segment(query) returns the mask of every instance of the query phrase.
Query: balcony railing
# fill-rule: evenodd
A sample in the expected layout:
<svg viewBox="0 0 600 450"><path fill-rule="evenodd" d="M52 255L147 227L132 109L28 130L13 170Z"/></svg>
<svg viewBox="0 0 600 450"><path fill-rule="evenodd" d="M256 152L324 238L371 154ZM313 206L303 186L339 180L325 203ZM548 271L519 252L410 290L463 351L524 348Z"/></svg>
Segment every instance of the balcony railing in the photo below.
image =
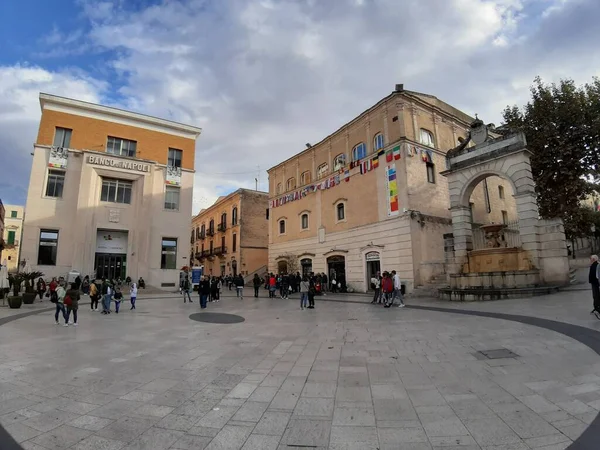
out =
<svg viewBox="0 0 600 450"><path fill-rule="evenodd" d="M217 255L222 255L227 253L227 248L226 246L224 247L216 247L214 250L214 254Z"/></svg>
<svg viewBox="0 0 600 450"><path fill-rule="evenodd" d="M10 249L15 248L19 246L19 242L18 240L14 240L13 243L6 241L5 242L4 248L6 249Z"/></svg>
<svg viewBox="0 0 600 450"><path fill-rule="evenodd" d="M206 233L209 236L214 236L215 232L214 229L211 229L209 228Z"/></svg>
<svg viewBox="0 0 600 450"><path fill-rule="evenodd" d="M227 226L227 224L225 223L219 223L217 229L219 230L217 231L224 232L226 230Z"/></svg>
<svg viewBox="0 0 600 450"><path fill-rule="evenodd" d="M200 234L199 232L198 239L204 240L206 236L206 233L205 232L201 232Z"/></svg>

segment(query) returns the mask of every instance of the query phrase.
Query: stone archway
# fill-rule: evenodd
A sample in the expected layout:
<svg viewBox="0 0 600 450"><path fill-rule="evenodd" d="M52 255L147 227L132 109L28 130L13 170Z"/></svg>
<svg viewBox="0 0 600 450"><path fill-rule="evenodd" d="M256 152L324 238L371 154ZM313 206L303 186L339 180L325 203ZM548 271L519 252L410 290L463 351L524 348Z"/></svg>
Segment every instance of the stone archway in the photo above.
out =
<svg viewBox="0 0 600 450"><path fill-rule="evenodd" d="M487 177L497 176L506 180L512 185L519 223L519 230L522 249L526 250L532 267L541 270L546 268L546 279L550 279L550 272L555 276L560 273L560 282L568 280L568 269L564 271L565 263L568 268L568 261L562 261L562 249L566 247L562 222L558 219L547 221L540 220L530 160L531 153L527 148L524 134L517 133L494 139L487 139L487 131L485 131L485 138L478 140L478 144L472 147L467 147L468 141L447 154L447 170L442 173L448 180L451 214L452 218L454 245L454 260L449 269L449 273L458 273L473 247L473 237L469 200L476 186ZM472 126L472 136L481 127L486 128L479 120ZM552 237L543 237L548 231L543 227L552 227ZM554 254L543 252L541 248L557 250ZM546 257L545 264L539 261L541 257ZM552 239L553 244L548 244L548 239ZM555 261L548 260L555 257Z"/></svg>

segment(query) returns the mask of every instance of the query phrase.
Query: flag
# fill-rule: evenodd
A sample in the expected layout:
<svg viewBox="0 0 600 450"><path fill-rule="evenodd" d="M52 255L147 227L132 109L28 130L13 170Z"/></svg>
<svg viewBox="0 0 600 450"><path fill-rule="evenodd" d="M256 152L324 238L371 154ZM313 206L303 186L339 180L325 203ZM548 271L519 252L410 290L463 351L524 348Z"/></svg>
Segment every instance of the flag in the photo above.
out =
<svg viewBox="0 0 600 450"><path fill-rule="evenodd" d="M393 158L393 153L390 151L389 150L386 154L386 162L392 162Z"/></svg>
<svg viewBox="0 0 600 450"><path fill-rule="evenodd" d="M385 153L386 152L382 149L376 154L379 156L383 156Z"/></svg>
<svg viewBox="0 0 600 450"><path fill-rule="evenodd" d="M347 182L349 182L350 175L349 170L346 170L344 173L344 180Z"/></svg>
<svg viewBox="0 0 600 450"><path fill-rule="evenodd" d="M393 156L394 160L399 160L401 156L400 150L400 146L397 146L393 148Z"/></svg>
<svg viewBox="0 0 600 450"><path fill-rule="evenodd" d="M377 154L374 158L373 156L372 163L373 161L373 167L374 169L378 167L379 165L379 157Z"/></svg>
<svg viewBox="0 0 600 450"><path fill-rule="evenodd" d="M363 174L364 174L372 170L372 162L371 160L367 160L360 163L360 173Z"/></svg>

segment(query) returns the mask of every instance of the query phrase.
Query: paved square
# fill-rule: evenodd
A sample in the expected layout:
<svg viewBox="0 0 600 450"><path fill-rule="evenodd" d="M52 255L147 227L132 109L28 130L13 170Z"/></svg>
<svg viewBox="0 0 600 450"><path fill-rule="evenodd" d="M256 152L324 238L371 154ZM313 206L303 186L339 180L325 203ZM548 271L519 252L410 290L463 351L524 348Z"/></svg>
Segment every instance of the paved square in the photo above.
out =
<svg viewBox="0 0 600 450"><path fill-rule="evenodd" d="M317 299L317 309L300 311L296 301L225 297L219 304L209 304L209 311L242 316L244 323L209 323L191 320L188 315L199 312L198 304L183 304L179 298L171 296L138 300L138 311L104 316L89 311L83 300L78 328L55 327L51 312L26 316L0 326L0 424L26 449L165 449L210 449L277 450L299 448L375 450L380 449L478 450L565 449L589 426L600 410L600 357L591 349L564 335L547 329L506 320L408 308L383 309L358 296ZM536 299L467 305L431 304L440 307L531 314L531 310L553 317L564 293L555 295L541 307ZM474 355L491 349L512 351L480 357Z"/></svg>

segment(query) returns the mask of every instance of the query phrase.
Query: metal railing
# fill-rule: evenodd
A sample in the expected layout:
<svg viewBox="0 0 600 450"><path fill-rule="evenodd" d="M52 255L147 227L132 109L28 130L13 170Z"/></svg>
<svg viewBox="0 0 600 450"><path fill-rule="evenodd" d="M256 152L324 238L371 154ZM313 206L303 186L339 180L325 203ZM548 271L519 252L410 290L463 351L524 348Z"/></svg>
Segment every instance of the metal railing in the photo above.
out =
<svg viewBox="0 0 600 450"><path fill-rule="evenodd" d="M226 223L219 223L217 227L217 229L219 232L223 232L225 231L227 227Z"/></svg>
<svg viewBox="0 0 600 450"><path fill-rule="evenodd" d="M217 255L221 255L227 253L227 248L226 246L224 247L218 247L214 248L214 254Z"/></svg>

